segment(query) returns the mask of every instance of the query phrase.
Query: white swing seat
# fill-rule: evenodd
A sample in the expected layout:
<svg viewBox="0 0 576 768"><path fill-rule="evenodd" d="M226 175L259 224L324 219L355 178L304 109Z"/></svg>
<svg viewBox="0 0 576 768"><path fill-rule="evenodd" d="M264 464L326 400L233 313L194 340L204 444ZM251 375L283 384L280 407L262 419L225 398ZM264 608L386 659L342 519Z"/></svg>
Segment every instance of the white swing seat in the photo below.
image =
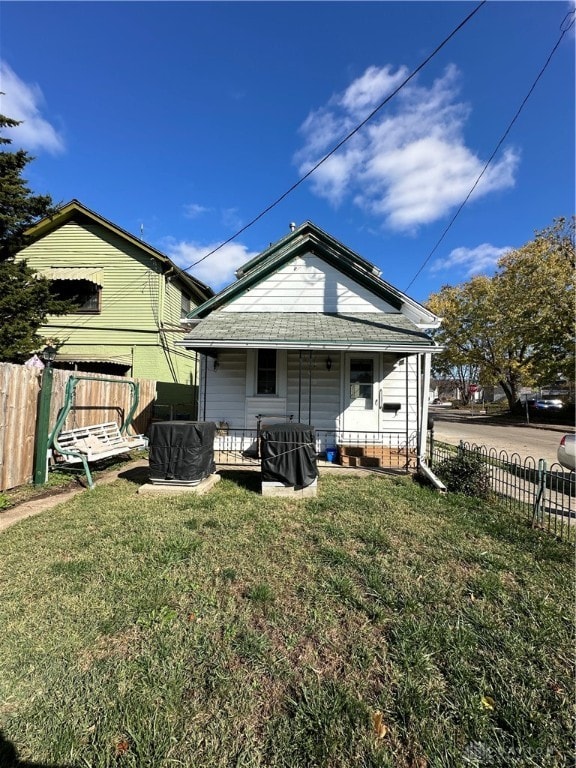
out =
<svg viewBox="0 0 576 768"><path fill-rule="evenodd" d="M60 432L55 441L56 461L71 464L83 462L83 455L88 462L103 459L128 452L135 449L148 447L148 439L143 435L130 436L121 434L118 424L114 421L101 424L86 426ZM58 448L68 451L74 451L81 455L73 455L59 452Z"/></svg>

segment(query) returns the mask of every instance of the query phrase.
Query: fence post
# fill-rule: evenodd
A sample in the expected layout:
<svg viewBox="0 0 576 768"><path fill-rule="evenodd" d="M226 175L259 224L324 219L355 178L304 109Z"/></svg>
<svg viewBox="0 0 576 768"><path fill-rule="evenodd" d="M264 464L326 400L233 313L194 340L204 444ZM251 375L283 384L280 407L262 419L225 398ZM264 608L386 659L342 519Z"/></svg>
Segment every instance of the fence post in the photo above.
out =
<svg viewBox="0 0 576 768"><path fill-rule="evenodd" d="M34 471L34 485L37 486L45 484L47 480L47 459L50 410L53 382L53 367L47 363L42 374L41 387L39 395L38 414L37 418L35 452Z"/></svg>
<svg viewBox="0 0 576 768"><path fill-rule="evenodd" d="M542 459L539 459L538 468L537 485L534 502L532 519L534 525L534 521L537 520L538 524L543 524L543 517L546 487L547 465L546 460Z"/></svg>

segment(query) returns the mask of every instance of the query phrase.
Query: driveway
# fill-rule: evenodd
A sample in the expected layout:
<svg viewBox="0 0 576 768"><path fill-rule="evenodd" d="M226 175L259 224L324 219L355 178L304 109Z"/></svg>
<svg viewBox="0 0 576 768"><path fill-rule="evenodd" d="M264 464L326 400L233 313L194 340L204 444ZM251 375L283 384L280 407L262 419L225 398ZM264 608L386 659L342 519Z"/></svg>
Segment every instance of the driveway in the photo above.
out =
<svg viewBox="0 0 576 768"><path fill-rule="evenodd" d="M462 411L453 411L449 412L431 408L429 413L434 419L434 439L456 445L462 440L499 451L505 451L509 454L518 453L522 460L531 457L536 460L543 458L550 464L557 462L556 451L562 434L575 431L573 427L565 426L551 426L516 424L494 424L482 416L473 416Z"/></svg>

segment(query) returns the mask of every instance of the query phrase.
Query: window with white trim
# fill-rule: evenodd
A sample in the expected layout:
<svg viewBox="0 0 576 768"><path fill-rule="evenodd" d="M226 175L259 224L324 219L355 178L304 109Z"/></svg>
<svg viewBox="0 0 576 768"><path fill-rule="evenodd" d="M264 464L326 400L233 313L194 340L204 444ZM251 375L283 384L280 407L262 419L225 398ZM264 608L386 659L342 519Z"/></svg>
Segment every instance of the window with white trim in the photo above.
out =
<svg viewBox="0 0 576 768"><path fill-rule="evenodd" d="M257 355L256 388L256 394L261 395L277 395L277 350L273 349L259 349Z"/></svg>

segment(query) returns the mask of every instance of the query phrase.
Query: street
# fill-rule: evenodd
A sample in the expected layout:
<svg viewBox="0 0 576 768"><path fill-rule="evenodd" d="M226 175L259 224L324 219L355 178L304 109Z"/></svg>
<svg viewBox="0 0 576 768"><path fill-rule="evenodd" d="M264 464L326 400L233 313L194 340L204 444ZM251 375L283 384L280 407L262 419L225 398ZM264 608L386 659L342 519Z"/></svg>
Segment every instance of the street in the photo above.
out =
<svg viewBox="0 0 576 768"><path fill-rule="evenodd" d="M461 411L449 411L431 407L430 415L434 420L434 439L456 445L462 440L499 451L503 450L509 454L518 453L522 460L531 457L536 460L543 458L548 462L548 466L557 461L556 451L562 435L566 432L575 431L569 427L544 428L524 425L496 425L485 422L481 416L470 417L462 415Z"/></svg>

